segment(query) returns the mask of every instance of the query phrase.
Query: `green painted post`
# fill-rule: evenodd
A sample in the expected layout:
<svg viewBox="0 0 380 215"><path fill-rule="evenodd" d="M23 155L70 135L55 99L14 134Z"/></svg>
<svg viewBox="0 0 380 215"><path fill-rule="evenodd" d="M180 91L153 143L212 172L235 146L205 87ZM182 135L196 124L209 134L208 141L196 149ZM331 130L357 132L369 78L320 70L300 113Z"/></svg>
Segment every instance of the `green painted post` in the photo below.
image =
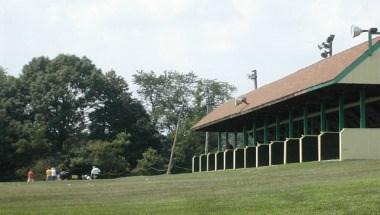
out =
<svg viewBox="0 0 380 215"><path fill-rule="evenodd" d="M229 142L229 134L227 131L225 134L225 141L224 148L226 148L226 147Z"/></svg>
<svg viewBox="0 0 380 215"><path fill-rule="evenodd" d="M303 131L304 135L308 135L309 134L308 129L308 116L307 118L308 111L307 107L304 108L303 117Z"/></svg>
<svg viewBox="0 0 380 215"><path fill-rule="evenodd" d="M264 122L264 139L263 137L264 141L264 144L268 144L268 132L267 119L265 119Z"/></svg>
<svg viewBox="0 0 380 215"><path fill-rule="evenodd" d="M222 136L221 132L218 132L218 152L221 151L222 147Z"/></svg>
<svg viewBox="0 0 380 215"><path fill-rule="evenodd" d="M314 130L313 121L314 121L312 117L309 121L310 121L310 134L313 135L314 135Z"/></svg>
<svg viewBox="0 0 380 215"><path fill-rule="evenodd" d="M244 147L248 145L248 135L247 131L246 126L244 126L243 131L243 136L244 140L243 138Z"/></svg>
<svg viewBox="0 0 380 215"><path fill-rule="evenodd" d="M275 137L276 141L279 141L280 139L280 123L279 118L277 115L276 120L275 133Z"/></svg>
<svg viewBox="0 0 380 215"><path fill-rule="evenodd" d="M344 115L345 117L344 110L344 98L345 97L341 96L339 98L339 103L338 107L339 111L339 131L341 131L345 126L345 120Z"/></svg>
<svg viewBox="0 0 380 215"><path fill-rule="evenodd" d="M253 139L252 137L253 142L253 146L257 146L257 134L256 123L253 123Z"/></svg>
<svg viewBox="0 0 380 215"><path fill-rule="evenodd" d="M325 104L323 103L321 103L320 108L320 131L322 132L326 131L326 123L325 108Z"/></svg>
<svg viewBox="0 0 380 215"><path fill-rule="evenodd" d="M366 110L365 97L366 99L365 91L363 88L360 92L360 128L366 128Z"/></svg>
<svg viewBox="0 0 380 215"><path fill-rule="evenodd" d="M288 131L288 136L289 138L293 138L293 115L291 111L289 113Z"/></svg>
<svg viewBox="0 0 380 215"><path fill-rule="evenodd" d="M237 131L234 131L234 148L237 148L238 144L238 135Z"/></svg>
<svg viewBox="0 0 380 215"><path fill-rule="evenodd" d="M371 56L372 56L372 35L369 31L368 33L368 55Z"/></svg>

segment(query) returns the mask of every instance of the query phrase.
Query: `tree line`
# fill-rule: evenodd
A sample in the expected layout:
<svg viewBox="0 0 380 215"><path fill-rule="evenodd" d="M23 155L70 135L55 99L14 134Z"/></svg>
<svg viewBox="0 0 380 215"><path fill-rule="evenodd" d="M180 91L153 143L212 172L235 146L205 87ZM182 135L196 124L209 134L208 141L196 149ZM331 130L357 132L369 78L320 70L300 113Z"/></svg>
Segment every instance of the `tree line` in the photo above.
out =
<svg viewBox="0 0 380 215"><path fill-rule="evenodd" d="M52 59L45 57L36 57L24 66L19 77L8 75L2 67L0 71L0 180L15 180L24 177L28 169L33 169L38 177L42 177L45 169L52 166L79 175L88 172L93 164L102 169L102 177L117 177L131 175L149 175L163 173L166 168L177 121L181 119L175 151L173 172L187 172L191 167L191 157L204 151L204 134L191 131L190 127L206 114L206 105L213 107L231 98L231 94L235 89L232 85L214 80L203 79L190 72L165 71L161 73L138 71L134 74L132 82L137 85L138 98L134 98L125 79L113 71L103 72L87 58L70 55L59 55ZM210 136L211 141L215 142L215 136Z"/></svg>

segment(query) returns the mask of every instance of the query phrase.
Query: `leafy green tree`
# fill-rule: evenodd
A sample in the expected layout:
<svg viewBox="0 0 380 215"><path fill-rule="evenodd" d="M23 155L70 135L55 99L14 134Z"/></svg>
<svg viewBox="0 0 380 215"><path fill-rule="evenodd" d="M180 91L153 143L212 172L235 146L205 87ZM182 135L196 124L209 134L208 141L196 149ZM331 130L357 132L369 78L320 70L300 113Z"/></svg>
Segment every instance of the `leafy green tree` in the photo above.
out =
<svg viewBox="0 0 380 215"><path fill-rule="evenodd" d="M137 159L140 159L142 154L148 147L159 148L162 138L152 125L149 116L140 102L132 97L128 90L128 85L122 77L116 75L115 71L111 71L106 73L103 84L98 89L98 99L94 107L94 111L89 114L89 118L91 122L89 126L91 139L113 140L117 134L124 132L129 134L130 144L127 145L125 149L125 155L133 168L137 163Z"/></svg>
<svg viewBox="0 0 380 215"><path fill-rule="evenodd" d="M153 121L160 130L167 135L168 139L173 141L175 134L175 129L178 119L181 118L181 130L177 138L178 145L175 149L174 164L174 168L183 168L176 171L188 170L191 166L191 159L194 154L199 154L204 148L205 137L203 133L195 132L191 131L191 127L205 115L207 114L207 105L211 109L231 98L231 94L236 88L228 83L199 78L192 73L180 73L175 71L165 72L162 74L157 74L152 71L150 72L138 71L134 76L134 82L139 86L138 93L142 99L153 117ZM163 154L167 158L171 141L169 141ZM216 134L210 135L210 142L216 142Z"/></svg>
<svg viewBox="0 0 380 215"><path fill-rule="evenodd" d="M19 139L26 138L27 134L25 130L25 124L30 124L27 113L24 108L26 103L25 101L27 98L24 94L24 90L19 80L5 73L4 69L0 68L0 139L0 172L2 173L0 176L0 180L3 180L15 177L15 171L19 165L25 165L25 160L15 155L17 148L16 143Z"/></svg>
<svg viewBox="0 0 380 215"><path fill-rule="evenodd" d="M169 133L174 130L179 117L183 117L191 113L191 109L193 96L192 95L197 83L197 76L193 73L180 73L176 71L164 71L164 73L159 75L153 72L147 73L143 71L138 71L134 76L134 83L140 87L137 91L139 95L145 103L152 117L152 121L163 133Z"/></svg>
<svg viewBox="0 0 380 215"><path fill-rule="evenodd" d="M21 80L28 88L30 99L28 106L35 119L38 115L46 123L47 137L52 143L55 151L62 151L64 142L71 137L81 135L86 128L86 114L96 101L95 87L102 77L101 71L85 57L79 58L72 55L60 55L52 60L44 57L35 58L27 65L23 69Z"/></svg>

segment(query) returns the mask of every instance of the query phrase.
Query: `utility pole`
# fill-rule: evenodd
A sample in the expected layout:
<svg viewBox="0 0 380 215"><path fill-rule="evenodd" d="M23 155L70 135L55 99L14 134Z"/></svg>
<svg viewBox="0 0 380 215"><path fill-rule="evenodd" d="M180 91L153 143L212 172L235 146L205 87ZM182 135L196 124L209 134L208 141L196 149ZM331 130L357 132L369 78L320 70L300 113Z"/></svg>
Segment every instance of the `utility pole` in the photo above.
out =
<svg viewBox="0 0 380 215"><path fill-rule="evenodd" d="M206 111L208 115L209 112L209 108L210 110L209 103L210 103L209 99L210 101L209 96L209 88L207 85L206 90ZM208 154L209 142L209 133L210 132L206 131L205 138L205 154Z"/></svg>
<svg viewBox="0 0 380 215"><path fill-rule="evenodd" d="M254 71L253 69L249 75L248 73L248 79L253 80L254 82L254 89L257 89L257 71L255 68Z"/></svg>
<svg viewBox="0 0 380 215"><path fill-rule="evenodd" d="M180 117L179 115L176 127L175 137L174 138L172 146L171 151L168 167L166 175L167 174L171 174L171 170L173 165L173 159L174 151L177 139L178 132L180 123Z"/></svg>

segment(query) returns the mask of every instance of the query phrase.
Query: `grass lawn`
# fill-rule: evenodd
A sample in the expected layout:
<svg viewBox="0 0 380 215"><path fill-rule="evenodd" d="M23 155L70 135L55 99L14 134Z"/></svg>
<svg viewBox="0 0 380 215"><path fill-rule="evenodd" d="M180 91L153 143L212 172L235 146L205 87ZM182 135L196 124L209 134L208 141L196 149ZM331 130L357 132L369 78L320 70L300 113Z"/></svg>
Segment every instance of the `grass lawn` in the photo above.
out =
<svg viewBox="0 0 380 215"><path fill-rule="evenodd" d="M257 169L232 170L223 172L217 172L146 177L133 177L110 180L38 182L30 184L20 182L8 183L0 183L0 214L130 214L229 214L357 214L380 214L380 160L355 160L340 162L335 161L316 163L292 164L285 166L264 167Z"/></svg>

